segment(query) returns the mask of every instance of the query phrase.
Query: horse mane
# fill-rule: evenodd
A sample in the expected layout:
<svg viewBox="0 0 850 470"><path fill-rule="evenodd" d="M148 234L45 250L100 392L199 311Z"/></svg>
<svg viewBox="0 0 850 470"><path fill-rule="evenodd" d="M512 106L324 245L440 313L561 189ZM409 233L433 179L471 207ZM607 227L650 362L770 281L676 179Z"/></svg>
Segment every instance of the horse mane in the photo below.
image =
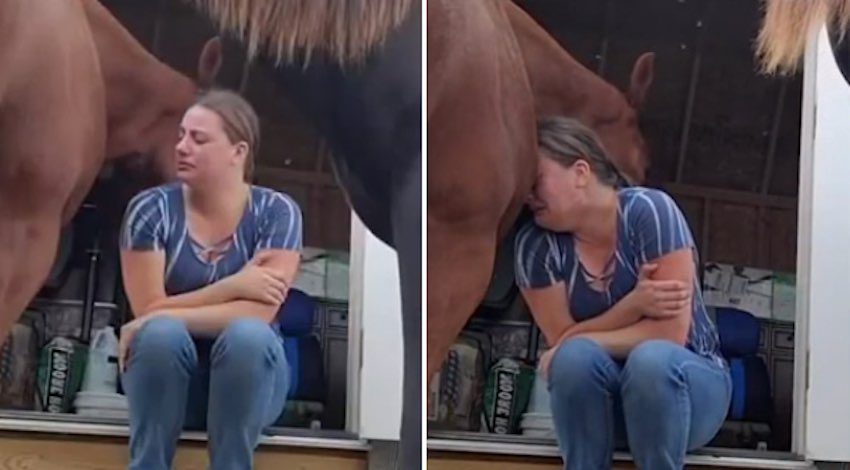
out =
<svg viewBox="0 0 850 470"><path fill-rule="evenodd" d="M850 0L765 0L766 5L762 25L757 38L757 54L762 72L770 74L780 73L780 74L796 72L805 50L807 40L811 26L827 24L837 29L839 39L843 39L850 24Z"/></svg>
<svg viewBox="0 0 850 470"><path fill-rule="evenodd" d="M208 14L221 30L234 34L246 45L249 58L253 58L260 52L268 53L279 64L300 58L308 61L314 51L322 51L341 65L362 62L373 48L381 45L391 31L398 27L418 0L187 0Z"/></svg>

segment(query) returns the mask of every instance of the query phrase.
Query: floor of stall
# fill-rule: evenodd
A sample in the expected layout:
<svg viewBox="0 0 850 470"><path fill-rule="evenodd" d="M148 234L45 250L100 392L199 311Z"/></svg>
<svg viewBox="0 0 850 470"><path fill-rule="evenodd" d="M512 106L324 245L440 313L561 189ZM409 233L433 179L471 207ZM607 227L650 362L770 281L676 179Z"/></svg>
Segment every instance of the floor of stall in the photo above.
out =
<svg viewBox="0 0 850 470"><path fill-rule="evenodd" d="M20 432L0 432L0 468L11 470L122 470L127 468L127 438L104 436L75 436ZM361 451L274 445L260 445L255 455L255 470L268 470L288 468L306 470L365 470L367 466L367 452ZM183 470L205 470L208 465L205 442L184 441L180 444L173 467Z"/></svg>
<svg viewBox="0 0 850 470"><path fill-rule="evenodd" d="M31 415L24 418L5 411L0 418L0 469L13 470L107 470L127 468L129 430L126 424L110 424L105 420L101 423L64 419L56 416L52 419L33 419ZM366 470L371 444L349 433L341 431L288 428L273 428L274 435L263 436L255 455L255 470L290 468L302 470ZM209 466L206 451L207 435L200 432L183 432L173 468L184 470L204 470Z"/></svg>
<svg viewBox="0 0 850 470"><path fill-rule="evenodd" d="M528 457L480 454L475 454L451 452L435 452L429 451L427 465L428 470L562 470L563 466L559 458ZM626 461L615 462L611 468L615 470L635 469L637 468L633 463ZM685 465L686 470L706 470L719 468L717 466ZM725 467L727 468L774 468L765 466L751 467L736 467Z"/></svg>
<svg viewBox="0 0 850 470"><path fill-rule="evenodd" d="M554 440L513 435L505 436L464 432L429 431L428 436L428 468L442 470L466 469L499 470L510 470L523 468L538 469L551 469L562 468L558 449ZM815 469L814 465L788 452L760 451L737 449L705 448L686 455L686 468L691 469L725 468L791 470ZM614 456L615 468L635 468L630 455L624 452L615 452Z"/></svg>
<svg viewBox="0 0 850 470"><path fill-rule="evenodd" d="M563 466L559 457L549 457L517 455L494 454L469 452L436 451L428 450L427 470L561 470ZM710 464L700 463L686 464L685 468L689 470L705 470L721 468L754 469L817 469L813 464L800 461L790 461L761 459L757 461L741 458L724 458ZM637 469L628 455L622 454L616 457L612 469ZM689 456L688 461L701 460L700 456Z"/></svg>

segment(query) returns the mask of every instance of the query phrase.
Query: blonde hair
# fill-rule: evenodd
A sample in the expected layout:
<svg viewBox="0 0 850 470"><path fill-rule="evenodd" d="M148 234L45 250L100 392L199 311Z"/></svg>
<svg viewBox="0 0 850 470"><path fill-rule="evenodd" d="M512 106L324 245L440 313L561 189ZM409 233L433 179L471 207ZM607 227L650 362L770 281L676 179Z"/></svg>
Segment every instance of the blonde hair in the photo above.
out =
<svg viewBox="0 0 850 470"><path fill-rule="evenodd" d="M770 74L787 74L796 72L803 56L811 27L825 24L837 30L839 40L843 39L850 24L850 0L764 0L764 16L756 43L757 48L756 52L762 72Z"/></svg>
<svg viewBox="0 0 850 470"><path fill-rule="evenodd" d="M339 64L358 63L363 61L372 48L382 44L390 31L398 27L412 9L420 5L420 0L190 0L198 8L206 11L219 28L232 33L247 45L248 57L252 58L259 52L267 52L279 63L283 61L289 62L302 55L308 62L313 50L319 50L326 53Z"/></svg>
<svg viewBox="0 0 850 470"><path fill-rule="evenodd" d="M194 106L200 106L217 114L221 119L225 133L232 144L243 142L247 143L248 149L245 161L244 174L245 181L249 182L253 179L254 167L254 157L259 146L260 136L260 128L258 116L251 105L242 97L238 94L228 90L214 89L205 93L197 99Z"/></svg>

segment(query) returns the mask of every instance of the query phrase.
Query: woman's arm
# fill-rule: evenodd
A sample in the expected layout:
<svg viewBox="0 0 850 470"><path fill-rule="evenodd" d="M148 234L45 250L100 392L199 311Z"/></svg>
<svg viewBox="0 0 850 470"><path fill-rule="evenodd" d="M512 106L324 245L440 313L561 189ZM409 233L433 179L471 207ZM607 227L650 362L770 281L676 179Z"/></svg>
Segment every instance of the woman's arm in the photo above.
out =
<svg viewBox="0 0 850 470"><path fill-rule="evenodd" d="M185 308L170 308L166 310L158 310L150 312L151 316L165 315L179 319L185 322L189 331L194 334L206 336L215 337L229 325L233 320L243 318L257 318L270 324L281 305L268 304L249 300L236 300L219 304Z"/></svg>
<svg viewBox="0 0 850 470"><path fill-rule="evenodd" d="M251 300L241 299L184 308L176 308L156 309L153 315L168 315L185 321L190 332L203 335L217 335L232 321L238 318L253 317L271 324L285 299L285 295L280 303L267 303ZM291 285L297 272L300 261L300 254L296 251L281 249L268 249L256 254L252 264L274 271L276 277L283 280L287 286Z"/></svg>
<svg viewBox="0 0 850 470"><path fill-rule="evenodd" d="M563 334L576 324L570 313L565 285L562 280L552 285L540 288L526 288L520 290L523 297L530 310L535 322L543 334L548 344L555 345L559 343Z"/></svg>
<svg viewBox="0 0 850 470"><path fill-rule="evenodd" d="M123 281L125 290L134 316L139 317L156 310L179 308L187 308L218 304L238 299L227 278L197 290L177 295L169 296L165 293L163 276L165 261L165 255L163 251L144 251L122 250L120 254Z"/></svg>
<svg viewBox="0 0 850 470"><path fill-rule="evenodd" d="M299 251L288 249L264 249L255 254L255 258L252 262L273 272L276 278L280 279L285 283L287 287L292 285L297 275L300 264L301 256Z"/></svg>
<svg viewBox="0 0 850 470"><path fill-rule="evenodd" d="M641 313L635 304L631 301L631 297L627 295L608 310L602 314L587 320L575 323L571 328L563 334L562 341L569 338L583 333L611 331L623 328L634 324L639 321L641 317Z"/></svg>
<svg viewBox="0 0 850 470"><path fill-rule="evenodd" d="M640 320L641 312L630 296L626 296L604 313L591 319L579 322L575 322L569 313L565 285L561 282L552 286L539 289L525 289L521 291L531 311L533 318L543 333L549 345L556 346L569 338L585 333L617 330L634 324Z"/></svg>
<svg viewBox="0 0 850 470"><path fill-rule="evenodd" d="M634 324L621 328L609 331L597 331L580 334L581 336L589 338L600 344L616 358L625 358L634 347L646 340L657 339L667 340L685 346L692 318L693 304L693 289L695 278L693 255L690 248L684 248L665 255L653 262L658 267L652 279L657 280L678 280L688 287L689 295L684 307L673 315L666 318L644 318Z"/></svg>

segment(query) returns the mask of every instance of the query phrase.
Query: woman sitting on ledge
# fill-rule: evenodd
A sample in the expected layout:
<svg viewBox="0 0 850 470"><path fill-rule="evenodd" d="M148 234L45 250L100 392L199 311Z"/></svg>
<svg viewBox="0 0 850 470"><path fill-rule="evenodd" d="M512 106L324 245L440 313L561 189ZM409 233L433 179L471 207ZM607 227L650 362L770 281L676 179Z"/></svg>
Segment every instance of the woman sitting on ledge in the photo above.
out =
<svg viewBox="0 0 850 470"><path fill-rule="evenodd" d="M214 90L198 100L182 119L176 151L178 182L146 190L134 198L127 209L121 237L121 260L124 283L135 319L121 329L122 382L130 405L130 470L170 470L181 429L208 430L211 470L252 468L252 456L262 429L275 421L282 412L289 385L289 371L275 317L298 270L302 240L302 217L298 205L285 194L249 184L259 137L258 118L249 104L235 93Z"/></svg>
<svg viewBox="0 0 850 470"><path fill-rule="evenodd" d="M547 375L553 418L563 458L569 470L610 468L615 443L627 442L638 468L649 470L682 469L686 452L705 445L715 436L726 416L731 396L731 381L727 366L719 351L717 331L706 313L697 278L698 255L688 224L674 201L662 191L643 187L619 188L619 175L592 132L574 120L556 117L544 120L538 125L540 155L538 180L528 202L535 219L519 231L516 240L516 279L533 315L551 347L541 358L540 371Z"/></svg>

